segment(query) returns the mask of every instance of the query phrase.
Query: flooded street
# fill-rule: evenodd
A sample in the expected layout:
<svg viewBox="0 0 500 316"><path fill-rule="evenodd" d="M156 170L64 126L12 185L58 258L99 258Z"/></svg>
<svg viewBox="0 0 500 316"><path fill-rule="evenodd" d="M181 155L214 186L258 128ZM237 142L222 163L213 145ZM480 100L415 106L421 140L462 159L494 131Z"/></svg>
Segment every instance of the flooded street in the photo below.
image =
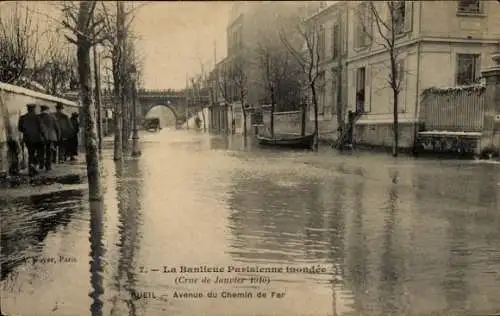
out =
<svg viewBox="0 0 500 316"><path fill-rule="evenodd" d="M181 131L162 130L159 134L143 134L142 157L125 161L122 166L113 162L110 143L103 162L105 194L104 205L87 203L86 184L67 185L62 192L0 202L2 259L1 310L6 315L280 315L442 315L452 312L461 315L500 312L500 165L468 161L417 159L370 153L340 154L326 147L319 152L285 151L244 147L241 139Z"/></svg>

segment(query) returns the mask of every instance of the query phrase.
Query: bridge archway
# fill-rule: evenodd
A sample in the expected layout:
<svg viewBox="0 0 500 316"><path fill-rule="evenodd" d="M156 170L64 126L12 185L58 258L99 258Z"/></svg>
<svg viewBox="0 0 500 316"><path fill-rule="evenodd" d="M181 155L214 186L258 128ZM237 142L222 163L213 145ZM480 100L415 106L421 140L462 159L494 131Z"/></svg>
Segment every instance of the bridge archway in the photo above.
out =
<svg viewBox="0 0 500 316"><path fill-rule="evenodd" d="M155 105L152 105L147 111L144 117L147 118L154 117L158 117L160 120L160 125L161 127L170 126L176 126L176 123L178 118L177 114L173 108L169 105L159 104Z"/></svg>

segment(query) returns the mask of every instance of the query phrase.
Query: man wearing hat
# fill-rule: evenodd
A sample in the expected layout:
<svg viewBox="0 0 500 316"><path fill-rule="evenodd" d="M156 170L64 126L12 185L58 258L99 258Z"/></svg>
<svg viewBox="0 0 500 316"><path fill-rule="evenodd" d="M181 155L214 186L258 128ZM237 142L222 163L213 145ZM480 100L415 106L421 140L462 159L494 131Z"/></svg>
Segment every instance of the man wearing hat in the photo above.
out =
<svg viewBox="0 0 500 316"><path fill-rule="evenodd" d="M69 118L66 114L62 112L63 106L60 102L56 106L56 112L54 115L58 123L61 132L60 137L57 144L58 154L58 159L60 163L64 161L68 158L69 154L69 141L73 133L72 134L73 127L71 122Z"/></svg>
<svg viewBox="0 0 500 316"><path fill-rule="evenodd" d="M19 119L18 125L18 129L23 135L23 140L27 148L28 152L28 170L31 177L37 173L36 167L37 163L41 163L37 159L39 154L43 148L43 140L40 123L37 115L35 111L36 105L34 104L27 104L27 114L22 115Z"/></svg>
<svg viewBox="0 0 500 316"><path fill-rule="evenodd" d="M41 132L44 139L43 150L40 159L41 159L40 163L43 163L43 167L48 171L52 170L52 165L53 153L52 149L60 138L61 133L58 125L57 121L53 115L48 112L49 108L43 104L40 108L42 112L38 115L39 119L41 128Z"/></svg>

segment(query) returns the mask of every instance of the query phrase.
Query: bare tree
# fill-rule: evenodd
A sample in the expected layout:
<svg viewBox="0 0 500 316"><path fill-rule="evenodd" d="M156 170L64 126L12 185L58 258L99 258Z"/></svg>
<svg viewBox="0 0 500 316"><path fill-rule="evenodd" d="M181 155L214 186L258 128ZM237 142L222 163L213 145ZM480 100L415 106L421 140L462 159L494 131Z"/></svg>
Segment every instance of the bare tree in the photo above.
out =
<svg viewBox="0 0 500 316"><path fill-rule="evenodd" d="M106 31L110 35L110 40L104 43L108 52L104 57L111 60L111 67L113 78L113 84L115 100L115 160L121 159L122 151L126 149L132 132L131 125L132 120L130 118L132 113L131 108L132 99L131 90L132 81L128 71L133 64L136 69L140 69L137 64L135 52L135 40L137 39L130 28L140 8L149 3L144 2L135 7L125 9L125 3L121 1L111 2L101 1L101 8L104 14Z"/></svg>
<svg viewBox="0 0 500 316"><path fill-rule="evenodd" d="M85 1L81 1L77 7L71 2L65 2L63 11L65 18L62 23L72 33L66 36L67 40L76 45L77 49L78 71L82 99L86 157L87 170L87 174L89 185L89 198L91 201L96 200L102 200L102 192L98 154L98 138L95 117L95 106L91 89L91 72L90 51L92 46L110 39L104 27L104 17L96 11L97 2Z"/></svg>
<svg viewBox="0 0 500 316"><path fill-rule="evenodd" d="M37 48L37 37L32 25L32 15L28 9L23 10L19 8L19 4L15 2L13 10L6 11L0 15L0 81L13 84L19 84L26 75L29 65L30 60L34 55Z"/></svg>
<svg viewBox="0 0 500 316"><path fill-rule="evenodd" d="M28 10L20 10L18 3L14 3L14 10L5 11L0 14L0 81L29 87L29 82L26 82L25 78L27 74L30 60L32 58L37 47L36 37L31 24L32 17ZM2 118L5 129L8 147L7 149L9 168L9 173L13 175L18 173L20 167L19 160L19 153L21 152L20 139L16 136L8 109L3 99L3 95L0 95L0 115Z"/></svg>
<svg viewBox="0 0 500 316"><path fill-rule="evenodd" d="M217 88L219 91L224 103L224 105L226 108L229 106L231 99L230 93L231 81L230 76L230 72L226 64L219 64L219 68L216 72L216 76L217 76L215 81Z"/></svg>
<svg viewBox="0 0 500 316"><path fill-rule="evenodd" d="M295 26L297 30L296 35L303 42L298 45L294 44L297 40L289 37L282 27L280 31L280 36L282 41L292 55L296 60L302 72L305 76L307 85L310 91L310 99L313 105L314 111L314 128L315 138L314 149L317 150L318 146L318 142L317 140L319 132L318 123L318 95L317 91L319 78L320 77L319 66L321 59L321 53L324 48L322 35L320 31L320 26L314 21L307 22L302 22Z"/></svg>
<svg viewBox="0 0 500 316"><path fill-rule="evenodd" d="M201 65L201 74L198 75L190 78L191 82L193 95L194 103L199 105L200 110L202 117L203 130L205 133L206 129L206 120L204 110L205 105L202 101L202 95L204 91L205 93L206 87L206 79L203 67L203 65Z"/></svg>
<svg viewBox="0 0 500 316"><path fill-rule="evenodd" d="M48 94L60 96L72 89L77 81L76 75L77 65L76 55L73 49L64 46L55 39L53 38L50 42L50 47L38 67L34 68L33 79L37 82L43 84Z"/></svg>
<svg viewBox="0 0 500 316"><path fill-rule="evenodd" d="M375 43L381 45L387 52L389 59L389 72L387 80L388 85L392 92L393 114L393 148L392 152L395 158L398 154L399 131L398 126L399 97L402 87L403 69L400 59L401 48L397 45L398 39L404 32L408 17L406 17L406 12L407 6L412 4L401 1L389 1L379 2L369 1L361 4L360 10L358 10L359 20L359 25L362 34L370 39L370 44ZM371 29L374 24L376 28L375 36Z"/></svg>
<svg viewBox="0 0 500 316"><path fill-rule="evenodd" d="M275 82L273 67L274 65L272 55L270 50L260 41L257 48L257 62L262 74L264 83L268 98L271 104L271 116L274 115L276 105ZM270 128L271 132L271 137L274 137L274 119L271 118L271 124Z"/></svg>
<svg viewBox="0 0 500 316"><path fill-rule="evenodd" d="M242 109L243 121L243 136L246 141L247 135L247 114L248 106L247 102L248 84L247 67L246 67L244 58L242 56L238 56L234 61L233 70L231 76L232 81L235 87L237 88Z"/></svg>

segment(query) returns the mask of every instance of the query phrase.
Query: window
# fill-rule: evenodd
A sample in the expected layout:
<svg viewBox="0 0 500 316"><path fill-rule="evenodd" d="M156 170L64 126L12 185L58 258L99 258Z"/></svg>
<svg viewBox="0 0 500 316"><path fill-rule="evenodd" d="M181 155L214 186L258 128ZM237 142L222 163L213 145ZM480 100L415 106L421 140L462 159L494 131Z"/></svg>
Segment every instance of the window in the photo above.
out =
<svg viewBox="0 0 500 316"><path fill-rule="evenodd" d="M479 77L480 61L480 54L457 54L457 62L456 81L457 85L470 85L476 82Z"/></svg>
<svg viewBox="0 0 500 316"><path fill-rule="evenodd" d="M395 34L399 35L410 31L411 27L411 2L399 1L394 1L393 6L394 14L393 19Z"/></svg>
<svg viewBox="0 0 500 316"><path fill-rule="evenodd" d="M365 112L365 94L366 72L366 67L362 67L357 69L356 74L356 111L363 113Z"/></svg>
<svg viewBox="0 0 500 316"><path fill-rule="evenodd" d="M356 47L360 48L368 46L370 44L370 40L372 33L372 24L371 13L370 9L366 3L363 3L358 6L359 12L356 34Z"/></svg>
<svg viewBox="0 0 500 316"><path fill-rule="evenodd" d="M319 60L317 61L324 61L325 59L325 48L326 50L325 43L325 31L323 26L320 26L318 36L318 48Z"/></svg>
<svg viewBox="0 0 500 316"><path fill-rule="evenodd" d="M332 59L335 59L339 57L341 50L341 45L340 30L340 26L339 24L335 24L332 29Z"/></svg>
<svg viewBox="0 0 500 316"><path fill-rule="evenodd" d="M481 2L478 0L462 0L458 1L458 13L477 14L482 13L482 9Z"/></svg>
<svg viewBox="0 0 500 316"><path fill-rule="evenodd" d="M320 115L324 115L325 101L326 94L325 87L325 72L323 71L318 74L317 83L318 81L318 114Z"/></svg>
<svg viewBox="0 0 500 316"><path fill-rule="evenodd" d="M331 111L332 115L338 114L337 113L338 104L339 92L339 81L338 70L334 68L333 70L332 68L332 77L331 88L332 94L331 92L332 102L332 107Z"/></svg>

